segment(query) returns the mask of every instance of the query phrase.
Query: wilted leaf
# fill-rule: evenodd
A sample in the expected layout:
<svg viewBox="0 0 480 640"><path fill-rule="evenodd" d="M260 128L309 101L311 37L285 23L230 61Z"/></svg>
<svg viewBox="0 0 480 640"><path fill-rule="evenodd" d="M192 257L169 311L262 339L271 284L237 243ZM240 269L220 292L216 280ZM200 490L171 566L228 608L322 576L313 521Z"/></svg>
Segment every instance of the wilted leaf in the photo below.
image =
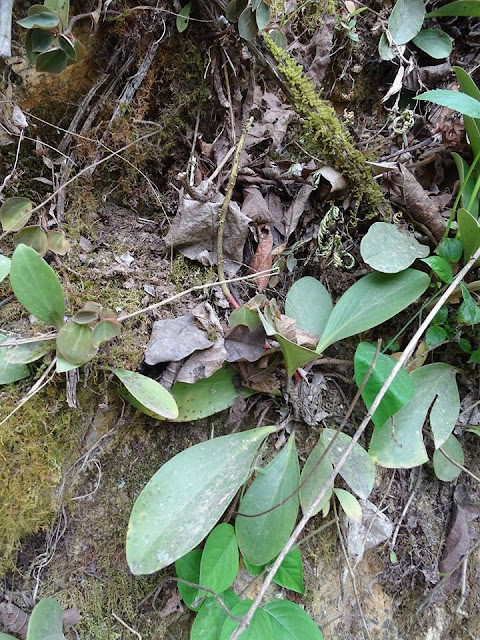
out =
<svg viewBox="0 0 480 640"><path fill-rule="evenodd" d="M397 0L389 19L388 24L389 31L395 43L398 45L406 44L415 37L420 30L422 26L425 15L425 9L423 0Z"/></svg>
<svg viewBox="0 0 480 640"><path fill-rule="evenodd" d="M303 277L296 281L288 291L285 303L285 314L290 317L296 320L297 327L320 336L324 329L332 310L333 306L330 296L323 284L313 277Z"/></svg>
<svg viewBox="0 0 480 640"><path fill-rule="evenodd" d="M18 232L13 237L13 242L16 247L21 244L27 245L33 249L42 257L44 256L48 249L47 236L44 230L39 225L34 225L25 227Z"/></svg>
<svg viewBox="0 0 480 640"><path fill-rule="evenodd" d="M33 203L28 198L22 197L7 198L0 208L0 219L4 232L13 232L18 231L23 228L28 221L31 215L31 211L33 207Z"/></svg>
<svg viewBox="0 0 480 640"><path fill-rule="evenodd" d="M246 479L255 454L266 436L274 431L277 427L265 427L249 431L215 438L185 449L162 466L152 478L137 499L133 508L128 528L126 550L128 566L135 575L150 574L172 563L196 546L211 529L225 511L236 492Z"/></svg>
<svg viewBox="0 0 480 640"><path fill-rule="evenodd" d="M135 372L119 368L113 368L112 371L120 380L125 386L128 391L139 403L150 411L159 419L175 419L178 415L178 411L175 400L169 392L161 385L151 378Z"/></svg>
<svg viewBox="0 0 480 640"><path fill-rule="evenodd" d="M186 314L176 318L161 320L154 322L150 341L145 352L145 362L150 365L154 365L161 362L178 361L188 356L198 350L203 350L212 346L213 341L208 339L206 331L199 329L195 323L195 317L191 314Z"/></svg>
<svg viewBox="0 0 480 640"><path fill-rule="evenodd" d="M388 223L376 222L369 229L360 244L360 251L364 261L377 271L385 273L396 273L405 270L418 258L425 258L429 253L428 246L420 244L414 237L399 230L397 226Z"/></svg>
<svg viewBox="0 0 480 640"><path fill-rule="evenodd" d="M452 40L448 34L438 29L423 29L412 40L415 45L433 58L440 59L448 57L451 53L453 44Z"/></svg>
<svg viewBox="0 0 480 640"><path fill-rule="evenodd" d="M66 238L64 233L60 231L50 231L47 235L48 249L54 253L61 256L65 255L69 251L70 245L69 240Z"/></svg>

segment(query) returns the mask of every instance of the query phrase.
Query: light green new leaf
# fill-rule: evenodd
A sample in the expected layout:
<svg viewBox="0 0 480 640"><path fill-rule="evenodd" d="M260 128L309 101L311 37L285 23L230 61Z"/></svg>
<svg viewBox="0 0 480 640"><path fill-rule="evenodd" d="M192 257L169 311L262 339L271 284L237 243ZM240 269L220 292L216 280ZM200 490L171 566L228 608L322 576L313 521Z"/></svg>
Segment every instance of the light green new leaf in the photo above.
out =
<svg viewBox="0 0 480 640"><path fill-rule="evenodd" d="M475 119L480 118L480 101L466 94L457 91L449 90L442 90L441 89L428 91L415 97L416 100L424 100L447 107L464 115L470 116Z"/></svg>
<svg viewBox="0 0 480 640"><path fill-rule="evenodd" d="M260 325L260 320L256 309L253 309L246 306L241 306L231 312L229 320L229 327L232 328L239 325L243 325L248 327L251 332L255 331Z"/></svg>
<svg viewBox="0 0 480 640"><path fill-rule="evenodd" d="M460 202L463 209L466 209L469 203L476 181L476 171L473 171L464 185L462 191L460 198ZM452 156L455 162L459 178L460 184L464 184L465 177L469 169L469 167L465 160L458 154L452 151ZM469 213L476 219L478 218L479 208L479 203L478 198L474 201ZM447 240L454 240L453 237ZM470 120L475 123L473 119Z"/></svg>
<svg viewBox="0 0 480 640"><path fill-rule="evenodd" d="M470 212L462 208L457 212L457 219L460 236L464 249L464 260L467 262L480 246L480 226L478 222ZM476 262L475 266L480 265L480 259Z"/></svg>
<svg viewBox="0 0 480 640"><path fill-rule="evenodd" d="M423 258L429 255L429 248L425 245L420 244L414 237L399 230L397 226L388 223L376 222L369 229L367 233L363 238L360 245L360 251L364 261L377 271L385 273L396 273L405 270L418 258Z"/></svg>
<svg viewBox="0 0 480 640"><path fill-rule="evenodd" d="M4 256L0 254L0 283L7 277L10 272L11 260L5 256Z"/></svg>
<svg viewBox="0 0 480 640"><path fill-rule="evenodd" d="M177 422L185 422L195 420L212 415L230 407L241 392L236 388L231 371L223 367L208 378L200 380L192 384L180 382L176 382L172 387L171 392L177 404L178 412Z"/></svg>
<svg viewBox="0 0 480 640"><path fill-rule="evenodd" d="M298 547L293 547L287 554L281 564L274 576L273 580L276 584L299 593L303 595L305 591L303 577L303 566L301 553Z"/></svg>
<svg viewBox="0 0 480 640"><path fill-rule="evenodd" d="M49 250L58 255L63 256L67 254L69 250L70 246L69 240L66 238L64 233L60 231L50 231L47 235L48 250Z"/></svg>
<svg viewBox="0 0 480 640"><path fill-rule="evenodd" d="M453 41L449 35L439 29L423 29L411 40L415 45L434 59L442 59L448 57L452 51Z"/></svg>
<svg viewBox="0 0 480 640"><path fill-rule="evenodd" d="M176 27L178 32L181 33L185 31L188 26L189 22L189 18L191 10L191 1L182 8L177 16L176 21Z"/></svg>
<svg viewBox="0 0 480 640"><path fill-rule="evenodd" d="M255 612L251 622L246 630L241 635L241 640L277 640L277 636L273 634L271 619L269 615L262 609L257 609ZM231 618L227 617L223 623L220 635L218 640L229 640L239 623ZM230 613L237 617L242 617L247 613L252 603L252 600L243 600L234 606Z"/></svg>
<svg viewBox="0 0 480 640"><path fill-rule="evenodd" d="M93 332L92 328L86 325L80 325L74 322L69 322L62 327L59 332L57 338L57 347L58 353L71 363L80 365L86 363L96 355L98 348L94 346L92 340Z"/></svg>
<svg viewBox="0 0 480 640"><path fill-rule="evenodd" d="M15 250L12 257L10 273L10 280L12 289L17 299L28 311L45 324L61 327L63 323L65 310L63 291L58 277L51 267L32 248L20 244Z"/></svg>
<svg viewBox="0 0 480 640"><path fill-rule="evenodd" d="M388 24L388 29L394 41L398 45L406 44L414 38L421 29L425 15L425 9L423 0L397 0L389 19Z"/></svg>
<svg viewBox="0 0 480 640"><path fill-rule="evenodd" d="M5 361L10 364L27 364L37 360L49 352L55 349L55 341L42 341L20 344L6 349Z"/></svg>
<svg viewBox="0 0 480 640"><path fill-rule="evenodd" d="M121 332L121 325L116 320L110 319L105 319L107 320L102 320L94 327L92 339L93 345L97 347L103 342L105 342L119 336Z"/></svg>
<svg viewBox="0 0 480 640"><path fill-rule="evenodd" d="M202 605L193 623L190 634L190 640L218 640L224 622L227 617L227 614L217 601L216 599L209 597ZM241 601L238 595L230 589L218 595L230 611L239 602Z"/></svg>
<svg viewBox="0 0 480 640"><path fill-rule="evenodd" d="M220 437L200 443L182 451L162 466L147 484L135 502L128 527L126 547L127 562L132 572L136 575L153 573L172 563L196 546L209 532L224 512L238 489L247 478L254 456L266 436L275 431L276 427L271 426Z"/></svg>
<svg viewBox="0 0 480 640"><path fill-rule="evenodd" d="M325 444L319 440L309 455L301 473L300 480L302 484L300 491L300 503L304 514L313 502L327 480L333 470L333 467L327 454L320 464L317 463L325 450ZM327 505L331 497L333 482L331 485L317 509L315 510L313 515L315 515ZM308 475L310 477L305 482Z"/></svg>
<svg viewBox="0 0 480 640"><path fill-rule="evenodd" d="M362 510L360 504L356 498L349 492L339 488L334 488L333 491L337 497L341 506L348 518L360 523L362 522Z"/></svg>
<svg viewBox="0 0 480 640"><path fill-rule="evenodd" d="M458 0L447 4L427 14L426 18L439 17L480 17L480 4L479 0Z"/></svg>
<svg viewBox="0 0 480 640"><path fill-rule="evenodd" d="M233 584L239 569L239 554L234 529L232 525L226 523L222 523L214 528L206 540L202 556L200 568L200 578L199 583L203 586L211 589L217 593L223 592Z"/></svg>
<svg viewBox="0 0 480 640"><path fill-rule="evenodd" d="M275 640L323 640L323 636L320 630L311 617L307 614L305 610L298 605L288 600L274 600L265 604L261 609L271 615L273 632Z"/></svg>
<svg viewBox="0 0 480 640"><path fill-rule="evenodd" d="M63 631L63 611L61 606L58 601L52 598L46 598L39 601L33 610L29 621L27 633L27 640L66 640Z"/></svg>
<svg viewBox="0 0 480 640"><path fill-rule="evenodd" d="M421 367L409 374L414 386L414 395L411 401L395 415L394 434L391 425L387 424L382 428L374 430L370 444L369 452L375 462L381 466L389 468L411 468L425 463L428 459L423 440L422 433L423 424L430 409L430 424L433 434L436 448L442 446L453 430L459 413L459 396L455 377L457 370L446 363L436 363Z"/></svg>
<svg viewBox="0 0 480 640"><path fill-rule="evenodd" d="M375 477L375 466L371 457L360 445L355 444L354 448L339 473L339 474L353 491L361 498L367 499L373 488ZM350 445L352 438L346 434L340 433L333 446L329 451L328 455L333 465L337 464L346 448ZM335 430L326 428L322 430L321 438L324 448L328 445L336 433Z"/></svg>
<svg viewBox="0 0 480 640"><path fill-rule="evenodd" d="M301 329L320 336L324 329L333 307L330 295L325 287L316 279L312 277L303 277L296 281L289 290L286 297L285 306L285 315L296 320L296 326Z"/></svg>
<svg viewBox="0 0 480 640"><path fill-rule="evenodd" d="M414 390L412 381L405 370L401 369L397 374L392 382L380 404L372 416L372 421L377 428L382 427L389 419L393 415L412 399ZM378 393L393 369L396 363L392 357L379 353L374 368L369 377L361 395L368 409L370 408ZM354 370L355 382L359 388L372 363L376 350L375 346L367 342L363 342L358 345L354 359Z"/></svg>
<svg viewBox="0 0 480 640"><path fill-rule="evenodd" d="M16 232L23 228L31 216L31 211L33 207L33 203L28 198L22 197L7 198L0 208L0 221L5 232Z"/></svg>
<svg viewBox="0 0 480 640"><path fill-rule="evenodd" d="M200 567L203 550L199 549L195 549L190 551L175 562L175 569L177 577L195 584L200 584ZM192 606L195 601L206 595L206 592L181 582L178 582L177 585L179 592L186 606L195 612L200 610L202 603L196 606Z"/></svg>
<svg viewBox="0 0 480 640"><path fill-rule="evenodd" d="M327 347L339 340L368 330L384 322L399 313L417 299L428 287L430 280L426 274L412 269L408 269L396 274L373 273L363 277L359 280L343 294L333 309L316 349L318 353L322 353Z"/></svg>
<svg viewBox="0 0 480 640"><path fill-rule="evenodd" d="M237 516L235 526L238 544L242 554L249 562L255 565L266 564L279 553L288 539L294 527L298 512L299 502L298 493L294 493L285 503L269 512L258 517L247 517ZM247 490L240 502L238 509L238 513L253 514L260 513L281 502L298 488L300 474L294 434L291 435L287 443L277 456L264 468Z"/></svg>
<svg viewBox="0 0 480 640"><path fill-rule="evenodd" d="M155 415L159 419L175 419L178 415L178 409L175 401L171 394L160 384L151 378L135 372L119 368L115 368L111 370L120 380L125 386L129 393L143 406Z"/></svg>
<svg viewBox="0 0 480 640"><path fill-rule="evenodd" d="M9 349L7 348L0 348L0 385L12 383L30 376L30 370L26 365L12 364L6 359ZM6 340L7 336L0 334L0 344Z"/></svg>
<svg viewBox="0 0 480 640"><path fill-rule="evenodd" d="M436 449L433 455L433 465L435 473L438 479L446 482L455 480L460 475L461 471L458 467L448 460L442 452L438 449ZM445 451L454 461L463 466L464 464L464 453L462 447L456 437L451 434L442 446Z"/></svg>

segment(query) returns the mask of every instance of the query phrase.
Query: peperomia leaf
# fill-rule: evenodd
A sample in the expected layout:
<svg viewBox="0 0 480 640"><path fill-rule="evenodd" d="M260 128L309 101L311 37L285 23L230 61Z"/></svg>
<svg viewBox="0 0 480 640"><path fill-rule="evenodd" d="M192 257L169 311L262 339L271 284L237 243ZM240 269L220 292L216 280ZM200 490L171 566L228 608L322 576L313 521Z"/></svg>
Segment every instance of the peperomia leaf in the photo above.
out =
<svg viewBox="0 0 480 640"><path fill-rule="evenodd" d="M395 50L391 47L388 41L387 34L383 33L380 38L378 46L378 50L380 58L385 61L389 61L393 60L396 56Z"/></svg>
<svg viewBox="0 0 480 640"><path fill-rule="evenodd" d="M333 343L344 338L363 332L384 322L400 312L418 298L428 287L430 280L426 274L412 269L408 269L396 274L389 274L373 273L363 277L345 292L334 307L316 349L320 354Z"/></svg>
<svg viewBox="0 0 480 640"><path fill-rule="evenodd" d="M27 640L66 640L63 631L63 611L61 606L58 601L52 598L46 598L39 601L33 610L29 621L27 633Z"/></svg>
<svg viewBox="0 0 480 640"><path fill-rule="evenodd" d="M277 640L278 636L274 635L270 616L262 609L257 609L247 630L241 634L242 640ZM227 616L224 622L219 636L219 640L230 640L233 633L239 624L237 621ZM248 611L252 603L252 600L242 600L232 608L231 613L238 618L244 616Z"/></svg>
<svg viewBox="0 0 480 640"><path fill-rule="evenodd" d="M300 491L300 501L303 513L305 513L313 502L327 480L333 470L333 467L329 457L325 456L321 463L317 463L325 450L325 445L320 439L309 455L301 473L300 480L302 484ZM315 511L313 515L324 509L331 497L333 482L319 506ZM305 479L309 476L308 480Z"/></svg>
<svg viewBox="0 0 480 640"><path fill-rule="evenodd" d="M4 257L1 253L0 256L0 282L1 282L7 277L10 272L11 260L5 256Z"/></svg>
<svg viewBox="0 0 480 640"><path fill-rule="evenodd" d="M51 45L53 41L54 37L52 32L40 29L33 29L28 33L30 33L31 43L31 50L36 53L40 53L46 51Z"/></svg>
<svg viewBox="0 0 480 640"><path fill-rule="evenodd" d="M433 455L433 465L435 473L438 479L446 482L455 480L461 474L461 469L455 465L438 449L436 449ZM449 456L462 467L464 464L464 453L461 445L455 436L451 435L442 446L442 447Z"/></svg>
<svg viewBox="0 0 480 640"><path fill-rule="evenodd" d="M235 528L238 544L242 554L249 562L255 565L265 564L274 558L281 550L291 533L295 524L299 505L298 493L295 493L282 505L263 515L256 517L244 517L238 514L235 524ZM297 489L300 475L298 459L295 443L294 434L291 435L287 443L277 456L264 468L247 490L240 502L237 512L247 514L256 514L262 512L279 503Z"/></svg>
<svg viewBox="0 0 480 640"><path fill-rule="evenodd" d="M389 19L388 24L388 29L395 43L398 45L406 44L416 36L421 29L425 15L425 9L423 0L397 0Z"/></svg>
<svg viewBox="0 0 480 640"><path fill-rule="evenodd" d="M367 499L373 489L375 478L375 465L370 455L357 443L339 473L347 484L360 498ZM350 445L352 438L346 434L340 433L336 441L329 451L328 455L333 465L337 464L346 448ZM328 445L337 431L327 428L322 430L321 441L324 447Z"/></svg>
<svg viewBox="0 0 480 640"><path fill-rule="evenodd" d="M131 514L127 533L126 554L130 570L136 575L153 573L170 564L195 547L212 528L227 508L234 495L246 479L255 454L266 436L277 429L272 426L215 438L186 449L171 459L158 470L137 498Z"/></svg>
<svg viewBox="0 0 480 640"><path fill-rule="evenodd" d="M135 372L119 368L115 368L111 370L120 380L125 386L128 391L139 403L150 411L159 419L174 419L178 417L178 409L175 401L171 394L160 384L151 378ZM84 328L81 324L76 326Z"/></svg>
<svg viewBox="0 0 480 640"><path fill-rule="evenodd" d="M364 261L377 271L385 273L397 273L407 268L418 258L425 258L429 253L429 247L421 244L412 236L399 230L396 225L376 221L369 229L360 244L360 251Z"/></svg>
<svg viewBox="0 0 480 640"><path fill-rule="evenodd" d="M423 29L411 40L415 45L434 59L442 59L448 57L452 50L453 42L449 35L439 29Z"/></svg>
<svg viewBox="0 0 480 640"><path fill-rule="evenodd" d="M200 576L199 583L203 586L211 589L217 593L223 592L232 585L238 572L239 564L239 553L235 535L235 531L232 525L223 523L216 526L209 535L204 546L200 567Z"/></svg>
<svg viewBox="0 0 480 640"><path fill-rule="evenodd" d="M53 29L59 24L59 17L54 13L46 10L43 6L41 11L30 15L16 22L25 29L31 29L36 27L42 29ZM31 7L32 10L35 7Z"/></svg>
<svg viewBox="0 0 480 640"><path fill-rule="evenodd" d="M58 277L51 267L39 256L35 250L22 244L15 249L12 257L10 273L10 280L12 289L17 299L28 311L45 324L61 327L63 323L65 309L63 291Z"/></svg>
<svg viewBox="0 0 480 640"><path fill-rule="evenodd" d="M265 604L262 608L265 611L271 616L273 632L275 640L323 640L323 636L319 628L305 610L297 604L287 600L274 600Z"/></svg>
<svg viewBox="0 0 480 640"><path fill-rule="evenodd" d="M372 421L377 428L382 427L389 419L393 415L412 399L414 390L412 381L405 370L401 369L397 374L392 382L380 404L372 416ZM378 393L393 369L396 363L392 357L379 353L374 367L361 394L367 408L371 406ZM376 350L374 345L363 341L358 345L354 359L354 373L356 385L360 386L372 363Z"/></svg>
<svg viewBox="0 0 480 640"><path fill-rule="evenodd" d="M389 468L409 468L423 464L428 460L423 440L422 431L423 425L430 409L430 424L434 438L436 448L442 446L453 430L459 413L459 395L455 378L457 371L454 367L444 363L436 363L421 367L409 374L414 386L414 395L411 401L394 416L394 426L387 424L383 428L374 430L370 444L369 453L377 464Z"/></svg>
<svg viewBox="0 0 480 640"><path fill-rule="evenodd" d="M480 101L464 93L451 90L442 90L440 89L428 91L415 97L416 100L423 100L435 103L476 119L480 118Z"/></svg>
<svg viewBox="0 0 480 640"><path fill-rule="evenodd" d="M281 564L274 576L273 580L276 584L301 594L305 592L303 577L303 566L301 553L298 547L293 547L287 554Z"/></svg>
<svg viewBox="0 0 480 640"><path fill-rule="evenodd" d="M255 12L255 16L257 25L259 31L261 31L267 27L270 22L271 17L270 13L270 9L267 3L262 1L258 5Z"/></svg>
<svg viewBox="0 0 480 640"><path fill-rule="evenodd" d="M230 0L226 8L226 15L227 19L231 22L236 22L241 14L244 10L248 4L248 0Z"/></svg>
<svg viewBox="0 0 480 640"><path fill-rule="evenodd" d="M330 296L326 288L316 279L312 277L303 277L296 281L289 290L286 297L285 306L285 315L296 320L296 326L301 329L320 336L324 329L332 310L333 306Z"/></svg>
<svg viewBox="0 0 480 640"><path fill-rule="evenodd" d="M208 598L202 605L193 623L190 634L190 640L218 640L223 624L228 615L215 598ZM235 605L241 601L238 595L230 589L224 592L219 594L219 596L228 609L232 610Z"/></svg>
<svg viewBox="0 0 480 640"><path fill-rule="evenodd" d="M190 1L182 8L177 16L176 21L176 27L178 32L181 33L187 29L189 22L189 18L192 5Z"/></svg>

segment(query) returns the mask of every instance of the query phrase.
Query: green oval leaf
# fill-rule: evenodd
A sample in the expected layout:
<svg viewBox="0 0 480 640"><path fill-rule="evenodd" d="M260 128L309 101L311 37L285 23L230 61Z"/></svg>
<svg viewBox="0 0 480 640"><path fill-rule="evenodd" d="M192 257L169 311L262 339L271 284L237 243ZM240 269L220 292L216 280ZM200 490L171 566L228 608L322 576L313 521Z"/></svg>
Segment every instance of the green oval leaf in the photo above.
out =
<svg viewBox="0 0 480 640"><path fill-rule="evenodd" d="M226 8L226 15L227 19L231 22L236 22L241 14L247 6L249 0L231 0L228 4Z"/></svg>
<svg viewBox="0 0 480 640"><path fill-rule="evenodd" d="M328 455L318 465L318 461L325 450L325 444L319 440L309 455L301 473L300 480L302 484L300 491L300 503L304 514L313 502L333 470L333 467ZM330 500L332 492L333 482L321 503L314 512L314 515L323 510ZM304 479L312 473L308 480Z"/></svg>
<svg viewBox="0 0 480 640"><path fill-rule="evenodd" d="M235 533L233 526L225 523L216 526L209 535L205 543L201 560L199 584L203 586L211 589L217 593L223 592L232 585L237 575L239 567L239 556Z"/></svg>
<svg viewBox="0 0 480 640"><path fill-rule="evenodd" d="M215 438L186 449L164 464L151 479L135 502L128 527L126 549L127 561L131 571L136 575L153 573L172 563L196 546L211 529L225 511L238 489L245 481L257 450L266 436L274 431L277 427L264 427L257 429Z"/></svg>
<svg viewBox="0 0 480 640"><path fill-rule="evenodd" d="M427 18L436 17L444 17L448 16L459 17L480 17L480 4L479 0L459 0L447 4L427 14Z"/></svg>
<svg viewBox="0 0 480 640"><path fill-rule="evenodd" d="M46 51L51 45L54 39L53 32L47 31L40 29L33 29L29 32L30 36L31 50L36 53L40 53Z"/></svg>
<svg viewBox="0 0 480 640"><path fill-rule="evenodd" d="M58 351L69 363L81 365L87 362L95 356L98 350L93 344L92 339L93 329L87 325L81 325L72 321L64 325L60 330L57 337L57 347Z"/></svg>
<svg viewBox="0 0 480 640"><path fill-rule="evenodd" d="M454 263L458 262L460 260L463 250L463 246L461 240L458 238L444 238L437 247L436 251L438 254L440 256L449 262Z"/></svg>
<svg viewBox="0 0 480 640"><path fill-rule="evenodd" d="M377 271L385 273L396 273L405 270L418 258L425 258L429 253L429 247L421 244L412 236L399 230L397 226L388 223L376 222L370 228L361 241L360 250L363 260Z"/></svg>
<svg viewBox="0 0 480 640"><path fill-rule="evenodd" d="M27 634L27 640L66 640L62 630L63 628L63 611L61 606L54 598L46 598L38 602L34 608L30 617Z"/></svg>
<svg viewBox="0 0 480 640"><path fill-rule="evenodd" d="M72 321L78 324L90 324L98 319L98 315L96 312L85 309L82 309L76 312L72 318Z"/></svg>
<svg viewBox="0 0 480 640"><path fill-rule="evenodd" d="M278 640L273 634L271 620L270 616L262 609L257 609L255 612L251 622L246 630L241 635L241 640ZM223 623L220 635L218 640L229 640L239 623L231 618L227 617ZM247 613L252 603L252 600L243 600L234 606L231 612L235 617L242 617Z"/></svg>
<svg viewBox="0 0 480 640"><path fill-rule="evenodd" d="M192 583L199 584L200 576L200 566L203 551L200 549L194 549L186 554L175 562L175 569L177 577ZM192 606L195 601L204 596L207 592L201 592L196 588L180 582L176 582L180 594L186 606L193 611L199 611L203 603L196 606Z"/></svg>
<svg viewBox="0 0 480 640"><path fill-rule="evenodd" d="M144 406L159 418L174 419L178 416L178 411L176 403L171 394L160 384L151 378L135 372L115 367L112 371L122 382L130 394Z"/></svg>
<svg viewBox="0 0 480 640"><path fill-rule="evenodd" d="M68 58L76 62L77 56L77 52L74 46L74 41L68 37L62 34L58 38L58 42L59 46Z"/></svg>
<svg viewBox="0 0 480 640"><path fill-rule="evenodd" d="M52 12L47 12L42 6L42 11L38 13L34 13L22 19L17 21L17 24L27 29L31 29L36 27L42 29L53 29L58 25L59 21L59 17Z"/></svg>
<svg viewBox="0 0 480 640"><path fill-rule="evenodd" d="M116 321L112 319L107 319L99 322L94 328L92 339L94 346L98 347L102 343L110 340L119 336L121 332L121 325Z"/></svg>
<svg viewBox="0 0 480 640"><path fill-rule="evenodd" d="M383 33L380 38L378 46L378 50L380 58L385 61L389 61L393 60L396 56L394 49L390 45L388 41L387 34Z"/></svg>
<svg viewBox="0 0 480 640"><path fill-rule="evenodd" d="M432 256L421 260L427 264L440 279L444 282L448 284L452 282L453 278L453 273L451 264L446 260L440 256Z"/></svg>
<svg viewBox="0 0 480 640"><path fill-rule="evenodd" d="M232 406L236 398L240 395L240 391L235 387L231 371L223 367L208 378L200 380L192 384L180 382L176 382L172 387L171 392L178 406L178 413L177 422L185 422L195 420L212 415Z"/></svg>
<svg viewBox="0 0 480 640"><path fill-rule="evenodd" d="M43 229L37 225L25 227L13 236L13 242L16 247L21 244L27 245L33 249L42 257L44 256L48 249L47 236Z"/></svg>
<svg viewBox="0 0 480 640"><path fill-rule="evenodd" d="M198 613L193 623L190 634L190 640L218 640L223 624L228 615L215 598L208 598L203 604ZM230 611L241 599L230 589L218 595Z"/></svg>
<svg viewBox="0 0 480 640"><path fill-rule="evenodd" d="M415 45L434 59L440 59L448 57L452 51L453 43L452 39L448 34L438 29L423 29L414 37L412 41Z"/></svg>
<svg viewBox="0 0 480 640"><path fill-rule="evenodd" d="M458 390L455 378L457 372L455 368L445 363L435 363L421 367L410 374L414 387L414 395L411 401L396 414L394 433L388 424L383 428L374 430L370 444L369 452L375 462L381 466L389 468L409 468L423 464L429 460L423 443L422 428L430 409L429 417L436 448L442 446L452 432L458 417L460 404Z"/></svg>
<svg viewBox="0 0 480 640"><path fill-rule="evenodd" d="M428 348L431 349L446 341L447 337L446 331L443 327L435 325L435 326L430 326L425 335L425 342Z"/></svg>
<svg viewBox="0 0 480 640"><path fill-rule="evenodd" d="M298 493L294 493L285 503L266 514L254 518L237 516L235 526L238 544L242 554L249 562L255 565L265 564L274 558L281 550L288 539L294 527L298 512L299 502ZM238 509L239 513L254 514L262 512L279 503L288 496L298 487L300 474L294 434L291 435L287 443L277 456L262 470L247 490L240 502Z"/></svg>
<svg viewBox="0 0 480 640"><path fill-rule="evenodd" d="M256 37L258 33L258 28L257 26L255 12L251 8L247 6L240 15L238 21L238 29L240 37L247 41L253 41Z"/></svg>
<svg viewBox="0 0 480 640"><path fill-rule="evenodd" d="M269 6L263 1L259 3L259 4L255 12L255 16L257 25L259 31L261 31L267 27L270 22L271 16Z"/></svg>
<svg viewBox="0 0 480 640"><path fill-rule="evenodd" d="M190 2L182 8L177 16L176 21L176 27L178 32L181 33L185 31L188 26L189 22L189 18L192 6Z"/></svg>
<svg viewBox="0 0 480 640"><path fill-rule="evenodd" d="M373 488L375 480L375 465L370 455L360 445L356 444L355 445L347 460L339 472L339 474L351 489L362 499L367 499ZM340 433L333 446L328 453L329 458L333 465L337 464L347 447L350 445L352 438L346 434ZM336 433L334 429L324 428L320 437L324 448L328 445Z"/></svg>
<svg viewBox="0 0 480 640"><path fill-rule="evenodd" d="M283 32L278 29L271 29L268 33L269 36L273 41L276 45L282 49L286 50L288 44L287 39Z"/></svg>
<svg viewBox="0 0 480 640"><path fill-rule="evenodd" d="M305 610L298 605L288 600L274 600L265 604L262 609L268 613L272 620L273 633L275 640L323 640L323 636L319 628Z"/></svg>
<svg viewBox="0 0 480 640"><path fill-rule="evenodd" d="M77 369L81 365L71 363L69 362L65 359L57 352L57 356L56 371L58 373L65 373L69 371Z"/></svg>
<svg viewBox="0 0 480 640"><path fill-rule="evenodd" d="M438 449L436 449L433 455L433 465L435 473L438 479L447 482L455 480L460 474L462 470L448 460L442 452ZM449 456L459 464L463 466L464 464L464 454L463 449L456 437L451 434L449 437L442 446L442 447Z"/></svg>
<svg viewBox="0 0 480 640"><path fill-rule="evenodd" d="M412 269L408 269L396 274L389 274L373 273L363 277L345 292L335 306L328 320L324 331L317 346L317 352L321 353L329 346L339 340L368 330L384 322L399 313L417 299L428 287L430 280L426 274Z"/></svg>
<svg viewBox="0 0 480 640"><path fill-rule="evenodd" d="M287 554L281 564L274 576L273 581L277 584L290 590L294 591L303 595L305 591L303 579L303 566L301 553L298 547L293 547Z"/></svg>
<svg viewBox="0 0 480 640"><path fill-rule="evenodd" d="M389 19L388 24L389 31L395 43L398 45L406 44L416 36L422 27L425 15L425 9L423 0L397 0Z"/></svg>
<svg viewBox="0 0 480 640"><path fill-rule="evenodd" d="M12 257L10 275L11 287L18 301L32 314L41 321L58 328L62 326L65 311L63 291L58 277L51 267L39 256L35 250L22 244L15 249Z"/></svg>
<svg viewBox="0 0 480 640"><path fill-rule="evenodd" d="M13 232L18 231L23 228L28 221L31 215L31 211L33 207L33 203L28 198L22 197L7 198L0 208L0 221L5 232Z"/></svg>
<svg viewBox="0 0 480 640"><path fill-rule="evenodd" d="M480 118L480 101L464 93L451 90L442 90L441 89L428 91L415 97L416 100L422 100L432 102L447 107L464 115L466 115L476 119Z"/></svg>
<svg viewBox="0 0 480 640"><path fill-rule="evenodd" d="M37 55L36 60L36 72L45 72L57 74L61 72L66 68L68 59L62 48L54 48Z"/></svg>
<svg viewBox="0 0 480 640"><path fill-rule="evenodd" d="M349 492L339 488L334 488L333 491L337 497L341 506L348 518L360 523L362 522L362 510L360 505L357 499Z"/></svg>
<svg viewBox="0 0 480 640"><path fill-rule="evenodd" d="M9 350L8 348L0 348L0 385L12 383L30 376L30 371L28 367L24 365L14 364L10 363L6 358ZM8 338L4 335L0 334L0 345Z"/></svg>
<svg viewBox="0 0 480 640"><path fill-rule="evenodd" d="M381 427L397 412L412 399L414 391L413 384L406 371L402 368L397 374L392 382L380 404L372 416L372 421L377 428ZM397 363L391 356L379 353L374 367L361 394L367 408L369 409L381 388ZM363 342L358 345L354 359L354 370L355 382L359 388L372 363L376 350L375 346L367 342Z"/></svg>
<svg viewBox="0 0 480 640"><path fill-rule="evenodd" d="M1 282L8 276L10 272L11 260L5 256L4 257L1 253L0 256L0 282Z"/></svg>
<svg viewBox="0 0 480 640"><path fill-rule="evenodd" d="M316 279L312 277L303 277L295 282L288 291L285 303L285 315L296 320L296 326L301 329L321 336L333 308L333 305L329 294L325 287Z"/></svg>

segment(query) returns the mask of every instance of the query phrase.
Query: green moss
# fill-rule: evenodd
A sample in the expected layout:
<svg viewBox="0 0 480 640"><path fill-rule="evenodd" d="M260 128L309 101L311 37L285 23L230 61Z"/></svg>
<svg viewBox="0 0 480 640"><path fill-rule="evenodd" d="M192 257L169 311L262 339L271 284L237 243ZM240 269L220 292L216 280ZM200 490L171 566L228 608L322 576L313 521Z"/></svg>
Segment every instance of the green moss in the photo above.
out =
<svg viewBox="0 0 480 640"><path fill-rule="evenodd" d="M379 214L380 210L386 203L360 151L355 148L348 132L337 118L334 109L317 94L313 81L305 75L301 66L286 52L275 44L269 36L265 35L265 41L276 61L292 92L295 110L304 118L303 128L306 133L304 143L313 155L320 155L343 175L350 182L355 211L362 205L366 212L367 217L373 217Z"/></svg>
<svg viewBox="0 0 480 640"><path fill-rule="evenodd" d="M65 462L71 459L80 441L82 421L78 419L78 414L67 407L62 389L50 384L37 394L0 427L0 576L14 567L15 556L22 538L38 532L51 524L56 512L56 489L61 480ZM3 387L0 393L1 419L5 418L20 401L29 385L16 384Z"/></svg>
<svg viewBox="0 0 480 640"><path fill-rule="evenodd" d="M177 254L172 263L171 280L175 285L178 293L193 286L200 286L215 281L217 277L216 272L211 268L202 266L186 258L181 254Z"/></svg>

